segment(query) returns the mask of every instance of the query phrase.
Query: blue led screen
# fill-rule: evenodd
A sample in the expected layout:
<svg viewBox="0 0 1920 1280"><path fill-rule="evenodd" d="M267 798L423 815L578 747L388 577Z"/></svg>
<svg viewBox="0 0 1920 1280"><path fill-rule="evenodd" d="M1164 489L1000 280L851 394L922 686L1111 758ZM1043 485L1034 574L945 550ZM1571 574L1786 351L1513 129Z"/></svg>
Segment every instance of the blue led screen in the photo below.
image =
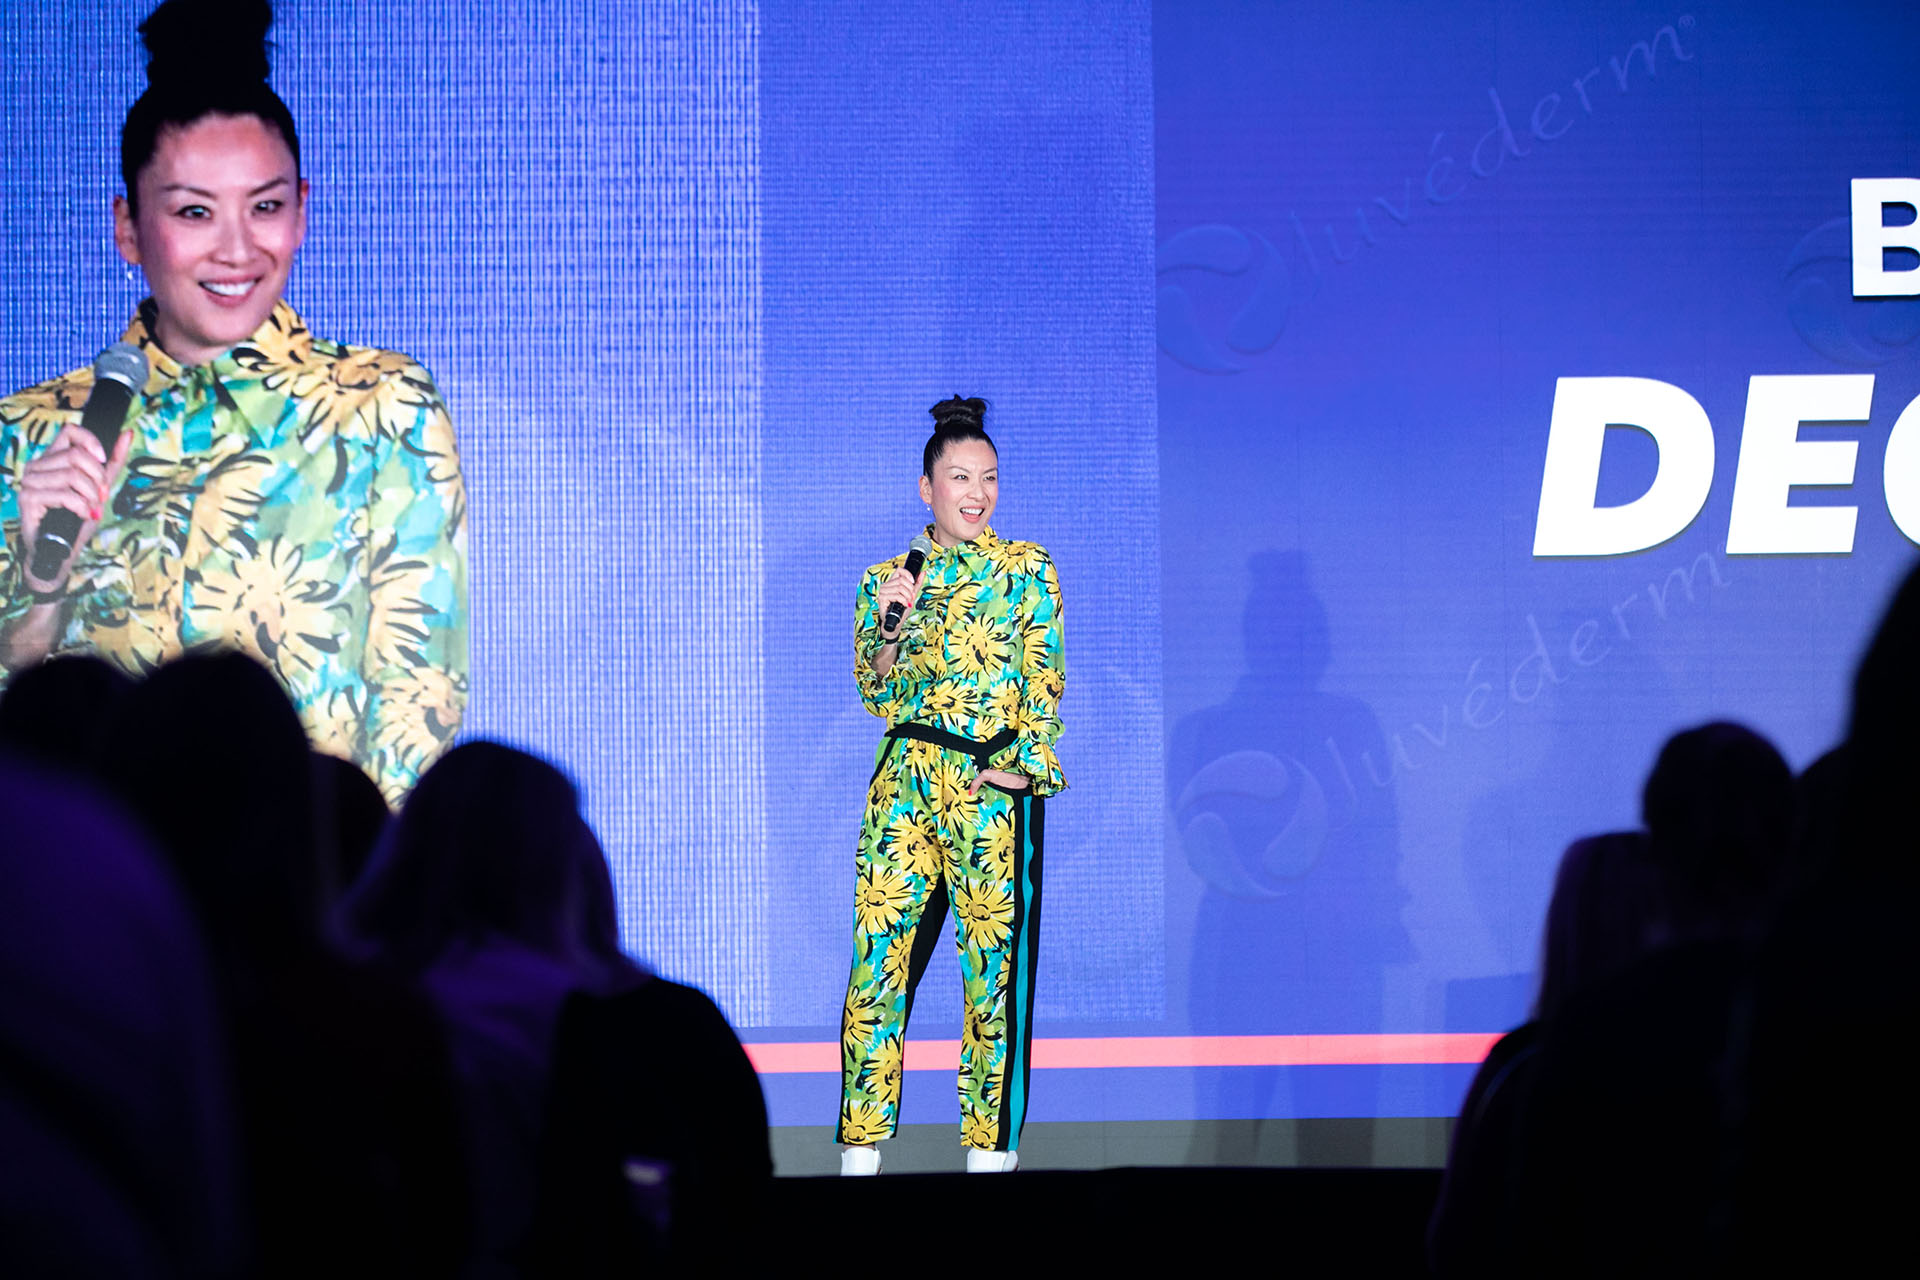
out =
<svg viewBox="0 0 1920 1280"><path fill-rule="evenodd" d="M1217 3L377 4L290 0L279 5L275 81L301 123L312 227L288 296L320 333L409 351L432 368L452 407L472 495L473 698L467 730L545 753L577 777L616 872L628 947L664 972L710 989L749 1040L831 1042L846 973L856 812L878 732L851 685L850 614L859 571L903 548L921 520L914 489L927 405L954 392L988 397L1003 458L999 530L1049 547L1067 600L1066 794L1051 806L1038 1000L1041 1038L1499 1031L1525 1015L1555 860L1573 837L1635 823L1639 782L1668 733L1714 717L1749 722L1803 766L1837 739L1852 663L1920 528L1896 522L1920 459L1888 444L1920 386L1920 300L1854 296L1851 182L1920 176L1912 16L1905 5ZM141 84L133 28L147 4L23 0L0 11L0 382L17 387L81 363L118 334L139 294L109 243L118 121ZM1032 1120L1446 1114L1458 1102L1460 1066L1040 1071ZM1593 515L1673 492L1707 451L1695 509L1640 549L1593 554L1540 543L1550 436L1593 396ZM1803 510L1858 509L1846 550L1729 551L1730 538L1798 537ZM829 1123L831 1076L768 1076L775 1123ZM957 966L942 952L925 979L915 1032L958 1034ZM1795 394L1840 406L1839 374L1873 378L1865 413L1826 408L1760 447ZM1820 476L1833 457L1797 447L1854 440L1850 479L1768 491L1767 474ZM905 1118L950 1119L950 1083L915 1072ZM1637 424L1608 409L1649 381L1671 421Z"/></svg>

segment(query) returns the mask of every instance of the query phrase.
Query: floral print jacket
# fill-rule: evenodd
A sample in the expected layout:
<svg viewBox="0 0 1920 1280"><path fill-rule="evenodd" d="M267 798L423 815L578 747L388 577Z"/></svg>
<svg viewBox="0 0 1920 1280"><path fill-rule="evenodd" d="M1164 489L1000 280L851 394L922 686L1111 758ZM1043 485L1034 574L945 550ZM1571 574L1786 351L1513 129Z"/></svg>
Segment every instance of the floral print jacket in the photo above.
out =
<svg viewBox="0 0 1920 1280"><path fill-rule="evenodd" d="M126 466L92 541L75 554L56 651L91 650L135 676L200 645L236 648L267 665L287 688L315 746L359 763L396 804L457 730L467 696L465 494L449 416L429 373L404 355L317 339L283 300L255 335L204 366L182 367L158 347L147 303L125 335L149 360L150 374L125 427L135 435ZM32 603L20 573L18 486L23 467L82 414L93 375L84 368L0 400L0 628L14 623Z"/></svg>
<svg viewBox="0 0 1920 1280"><path fill-rule="evenodd" d="M866 570L860 585L856 611L855 676L865 707L893 725L917 721L982 743L1011 727L1016 739L989 761L989 767L1027 775L1034 796L1052 795L1067 786L1053 747L1062 731L1058 710L1065 682L1061 597L1054 564L1037 543L1002 540L988 527L974 541L936 550L927 558L920 598L902 621L897 659L885 678L875 674L870 661L882 642L876 591L905 561L904 553Z"/></svg>

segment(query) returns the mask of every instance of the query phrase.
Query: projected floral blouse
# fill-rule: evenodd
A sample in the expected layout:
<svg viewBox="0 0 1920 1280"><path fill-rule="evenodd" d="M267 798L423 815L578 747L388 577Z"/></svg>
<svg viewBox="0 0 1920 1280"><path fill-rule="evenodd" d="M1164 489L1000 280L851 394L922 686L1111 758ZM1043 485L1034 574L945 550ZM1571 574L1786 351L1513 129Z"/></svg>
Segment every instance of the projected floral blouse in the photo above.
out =
<svg viewBox="0 0 1920 1280"><path fill-rule="evenodd" d="M1027 775L1034 795L1048 796L1067 786L1053 747L1061 732L1059 704L1064 685L1060 592L1054 565L1037 543L1003 540L987 527L975 541L937 550L927 561L921 597L901 625L899 657L885 678L875 674L869 661L881 638L876 589L904 562L904 554L869 569L861 582L856 619L856 679L866 708L892 725L916 721L982 742L1010 727L1016 740L991 760L988 767Z"/></svg>
<svg viewBox="0 0 1920 1280"><path fill-rule="evenodd" d="M250 339L204 366L182 368L155 343L144 308L125 336L148 356L151 373L126 427L136 435L123 473L94 539L76 554L56 651L91 650L135 675L198 645L234 647L265 663L288 689L316 747L360 763L395 803L447 744L461 720L466 698L465 497L449 415L428 372L403 355L317 339L284 301ZM19 573L17 488L22 467L79 416L91 389L92 371L84 368L0 401L0 626L25 612L31 602Z"/></svg>

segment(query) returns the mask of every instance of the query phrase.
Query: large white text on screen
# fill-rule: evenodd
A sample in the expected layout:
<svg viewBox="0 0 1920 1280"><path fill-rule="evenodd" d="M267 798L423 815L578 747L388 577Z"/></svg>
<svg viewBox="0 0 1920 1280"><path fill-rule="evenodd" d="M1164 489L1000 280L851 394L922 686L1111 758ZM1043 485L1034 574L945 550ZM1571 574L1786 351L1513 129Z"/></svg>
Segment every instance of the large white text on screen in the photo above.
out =
<svg viewBox="0 0 1920 1280"><path fill-rule="evenodd" d="M1649 549L1685 531L1706 504L1715 470L1715 444L1708 415L1696 399L1672 383L1633 377L1565 377L1557 380L1534 541L1534 556L1614 556ZM1728 554L1848 554L1854 547L1857 506L1791 506L1790 493L1795 486L1852 486L1859 441L1799 439L1800 423L1865 422L1870 415L1874 377L1859 375L1754 376L1750 381L1726 544ZM1853 292L1859 298L1920 296L1920 265L1888 269L1887 253L1920 255L1920 216L1887 226L1889 208L1920 213L1920 178L1854 179L1851 184ZM1889 433L1883 466L1883 488L1889 513L1904 536L1920 543L1920 398L1905 407ZM1655 476L1645 493L1627 504L1596 506L1602 452L1609 425L1634 426L1653 436L1659 452Z"/></svg>

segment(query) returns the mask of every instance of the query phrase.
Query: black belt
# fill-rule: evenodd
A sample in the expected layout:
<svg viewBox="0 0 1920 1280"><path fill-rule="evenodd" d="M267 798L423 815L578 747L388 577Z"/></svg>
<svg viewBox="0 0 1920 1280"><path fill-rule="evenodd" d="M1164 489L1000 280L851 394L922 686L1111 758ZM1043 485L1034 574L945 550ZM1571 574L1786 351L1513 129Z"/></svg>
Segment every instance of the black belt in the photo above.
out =
<svg viewBox="0 0 1920 1280"><path fill-rule="evenodd" d="M980 770L988 769L990 759L1015 741L1017 735L1012 728L1004 729L984 743L934 727L913 722L908 722L891 727L884 736L891 738L903 738L924 741L972 756Z"/></svg>

